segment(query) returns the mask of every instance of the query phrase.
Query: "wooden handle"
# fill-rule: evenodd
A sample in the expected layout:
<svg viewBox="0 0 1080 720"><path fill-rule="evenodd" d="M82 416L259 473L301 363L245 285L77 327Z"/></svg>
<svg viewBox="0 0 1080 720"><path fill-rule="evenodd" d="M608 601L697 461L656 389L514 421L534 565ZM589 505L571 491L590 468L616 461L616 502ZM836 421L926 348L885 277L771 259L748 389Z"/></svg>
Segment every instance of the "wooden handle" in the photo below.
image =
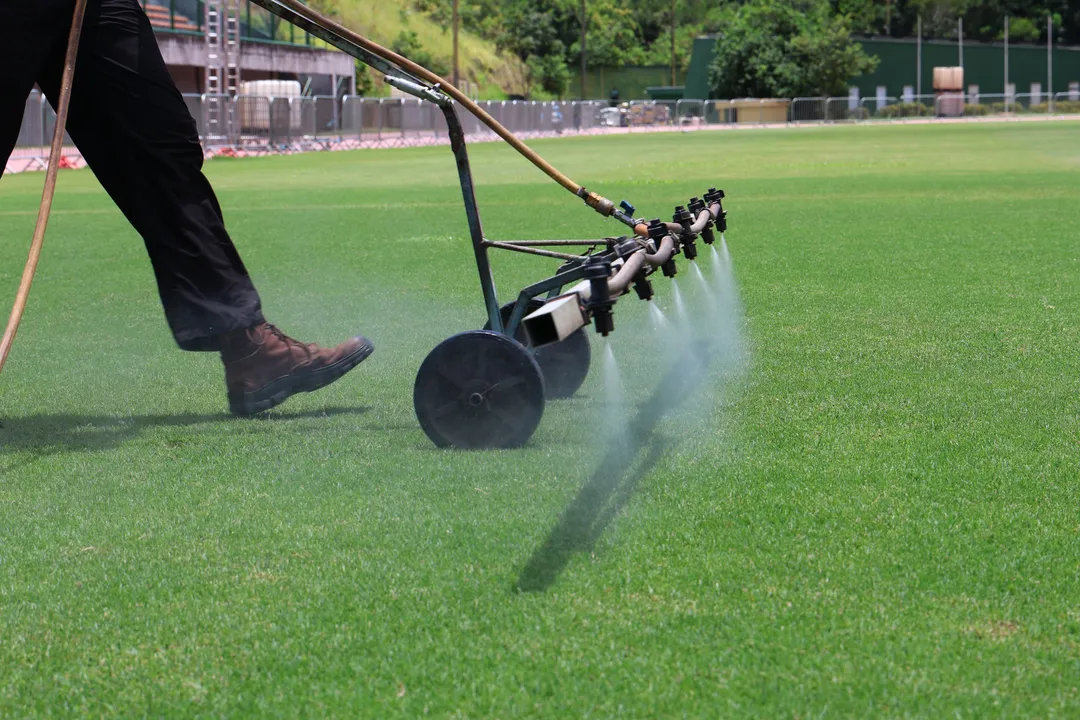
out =
<svg viewBox="0 0 1080 720"><path fill-rule="evenodd" d="M55 191L72 89L76 61L87 0L76 0L66 53L56 115L56 122L51 145L44 189L28 258L7 326L0 344L0 372L2 370L14 341L27 301L40 256Z"/></svg>

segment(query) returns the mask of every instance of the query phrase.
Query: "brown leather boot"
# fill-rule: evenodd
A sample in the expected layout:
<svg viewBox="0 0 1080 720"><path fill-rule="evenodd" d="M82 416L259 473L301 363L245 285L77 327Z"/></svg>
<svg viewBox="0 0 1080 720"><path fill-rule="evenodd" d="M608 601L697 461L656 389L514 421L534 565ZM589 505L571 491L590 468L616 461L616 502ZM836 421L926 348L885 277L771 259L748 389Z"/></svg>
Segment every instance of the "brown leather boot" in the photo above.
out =
<svg viewBox="0 0 1080 720"><path fill-rule="evenodd" d="M221 356L225 367L227 392L231 412L237 415L249 415L269 410L296 393L315 391L334 382L373 353L373 346L365 337L357 336L334 348L323 348L291 339L273 325L265 323L219 337Z"/></svg>

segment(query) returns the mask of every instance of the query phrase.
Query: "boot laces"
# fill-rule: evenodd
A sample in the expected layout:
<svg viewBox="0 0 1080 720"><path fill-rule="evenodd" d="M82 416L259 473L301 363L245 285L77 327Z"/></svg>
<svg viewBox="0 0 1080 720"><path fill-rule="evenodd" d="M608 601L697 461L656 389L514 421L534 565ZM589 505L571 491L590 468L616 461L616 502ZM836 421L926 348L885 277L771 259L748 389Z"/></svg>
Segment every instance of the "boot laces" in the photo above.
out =
<svg viewBox="0 0 1080 720"><path fill-rule="evenodd" d="M270 323L266 323L266 327L269 332L290 347L295 347L304 350L309 357L313 355L316 348L313 344L303 343L292 338L287 335L276 326Z"/></svg>

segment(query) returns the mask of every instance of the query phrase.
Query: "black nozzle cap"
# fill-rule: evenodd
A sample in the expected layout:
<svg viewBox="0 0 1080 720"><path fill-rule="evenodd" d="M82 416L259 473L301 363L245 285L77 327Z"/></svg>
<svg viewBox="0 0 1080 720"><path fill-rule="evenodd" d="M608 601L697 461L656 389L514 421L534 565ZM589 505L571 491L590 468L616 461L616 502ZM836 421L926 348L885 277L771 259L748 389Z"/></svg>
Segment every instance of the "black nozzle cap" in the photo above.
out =
<svg viewBox="0 0 1080 720"><path fill-rule="evenodd" d="M711 187L704 197L705 201L710 205L715 203L720 205L720 211L715 222L716 226L721 233L725 232L727 227L726 218L726 213L723 209L721 200L725 197L725 192Z"/></svg>
<svg viewBox="0 0 1080 720"><path fill-rule="evenodd" d="M625 200L620 201L620 206L627 215L633 216L636 210L636 207L627 201Z"/></svg>
<svg viewBox="0 0 1080 720"><path fill-rule="evenodd" d="M701 238L705 243L710 245L714 243L715 239L715 234L713 230L714 225L712 220L709 220L702 231ZM691 199L688 208L695 216L699 215L707 209L706 202L696 197Z"/></svg>
<svg viewBox="0 0 1080 720"><path fill-rule="evenodd" d="M625 259L641 248L641 246L634 240L625 237L621 237L616 240L615 251L618 257Z"/></svg>
<svg viewBox="0 0 1080 720"><path fill-rule="evenodd" d="M593 316L593 321L596 332L605 337L614 331L613 314L608 310L597 310Z"/></svg>
<svg viewBox="0 0 1080 720"><path fill-rule="evenodd" d="M694 217L684 206L676 206L673 217L673 221L685 227L688 227L693 224Z"/></svg>
<svg viewBox="0 0 1080 720"><path fill-rule="evenodd" d="M674 257L661 265L662 274L666 277L675 277L677 273L677 269Z"/></svg>
<svg viewBox="0 0 1080 720"><path fill-rule="evenodd" d="M648 224L648 238L655 240L660 240L670 233L666 224L657 217Z"/></svg>
<svg viewBox="0 0 1080 720"><path fill-rule="evenodd" d="M611 263L599 258L595 258L586 264L584 275L589 282L591 292L587 307L595 313L610 312L610 307L613 303L610 293L609 280L612 268Z"/></svg>
<svg viewBox="0 0 1080 720"><path fill-rule="evenodd" d="M683 243L682 250L685 257L689 260L695 260L698 255L698 251L695 242L691 240Z"/></svg>
<svg viewBox="0 0 1080 720"><path fill-rule="evenodd" d="M612 267L610 262L599 257L592 257L585 265L584 277L591 280L601 278L607 279L610 276Z"/></svg>
<svg viewBox="0 0 1080 720"><path fill-rule="evenodd" d="M651 300L654 294L651 281L643 274L639 274L634 283L634 289L640 300Z"/></svg>

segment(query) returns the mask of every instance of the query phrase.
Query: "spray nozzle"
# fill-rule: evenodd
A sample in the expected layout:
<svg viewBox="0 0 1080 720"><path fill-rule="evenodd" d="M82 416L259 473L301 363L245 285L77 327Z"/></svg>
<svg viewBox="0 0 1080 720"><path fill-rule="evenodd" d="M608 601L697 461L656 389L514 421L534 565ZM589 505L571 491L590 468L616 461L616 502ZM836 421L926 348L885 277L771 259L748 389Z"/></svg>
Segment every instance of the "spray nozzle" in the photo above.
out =
<svg viewBox="0 0 1080 720"><path fill-rule="evenodd" d="M688 231L694 220L694 216L683 206L676 206L673 218L673 222L680 224L683 228L684 232Z"/></svg>
<svg viewBox="0 0 1080 720"><path fill-rule="evenodd" d="M652 284L647 276L647 272L644 269L637 274L634 280L634 289L640 299L647 301L651 300L654 294Z"/></svg>
<svg viewBox="0 0 1080 720"><path fill-rule="evenodd" d="M610 296L609 280L612 268L610 262L599 258L595 258L586 264L585 277L590 282L590 297L586 308L592 315L597 332L606 337L614 329L612 309L615 301Z"/></svg>
<svg viewBox="0 0 1080 720"><path fill-rule="evenodd" d="M659 250L663 238L669 234L669 230L666 223L659 219L655 219L648 224L648 234L650 239L654 244L656 250ZM661 265L661 269L666 277L674 277L677 271L673 257Z"/></svg>
<svg viewBox="0 0 1080 720"><path fill-rule="evenodd" d="M706 202L694 196L690 201L688 205L689 211L696 217L700 216L707 208ZM702 240L707 244L712 245L715 241L714 224L710 218L701 233Z"/></svg>
<svg viewBox="0 0 1080 720"><path fill-rule="evenodd" d="M694 217L684 206L677 206L672 220L682 226L683 232L680 238L683 253L688 260L694 260L697 256L697 250L695 242L696 236L691 233L691 228L694 221Z"/></svg>
<svg viewBox="0 0 1080 720"><path fill-rule="evenodd" d="M659 251L663 238L669 234L667 224L661 221L658 217L650 222L647 228L648 236L653 245L653 252Z"/></svg>
<svg viewBox="0 0 1080 720"><path fill-rule="evenodd" d="M723 209L722 205L722 201L725 196L724 191L714 188L710 188L708 192L704 195L705 202L709 205L716 204L721 206L716 220L716 224L722 234L727 229L726 218L726 213Z"/></svg>

